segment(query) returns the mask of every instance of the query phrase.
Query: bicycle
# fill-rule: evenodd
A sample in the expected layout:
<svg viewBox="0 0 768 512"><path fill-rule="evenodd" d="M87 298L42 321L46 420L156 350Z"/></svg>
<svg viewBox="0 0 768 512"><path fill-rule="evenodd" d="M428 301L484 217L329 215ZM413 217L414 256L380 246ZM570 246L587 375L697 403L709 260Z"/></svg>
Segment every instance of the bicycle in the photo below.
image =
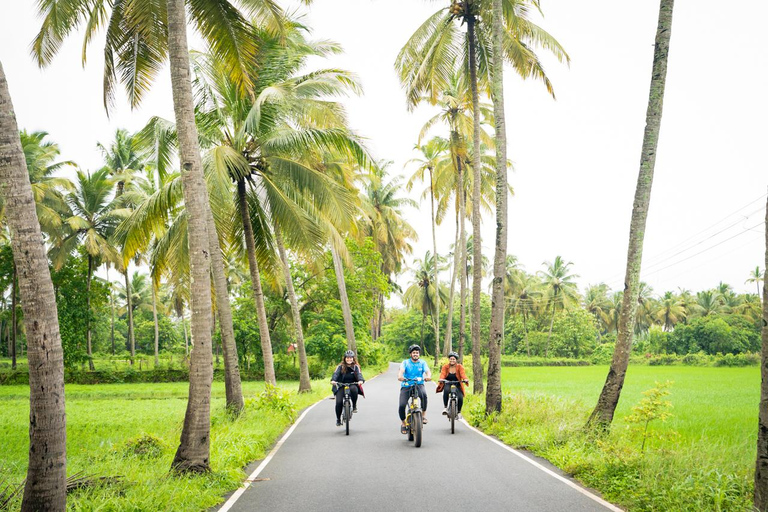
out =
<svg viewBox="0 0 768 512"><path fill-rule="evenodd" d="M408 441L414 441L414 446L418 448L422 445L423 431L423 412L421 408L421 400L418 392L417 385L410 386L408 404L405 421L408 436ZM424 379L404 379L404 382L412 382L416 384L423 383Z"/></svg>
<svg viewBox="0 0 768 512"><path fill-rule="evenodd" d="M349 390L350 386L358 383L340 383L338 382L334 384L340 388L343 388L344 394L342 412L342 420L345 426L345 434L349 435L351 416L352 418L353 410L350 392Z"/></svg>
<svg viewBox="0 0 768 512"><path fill-rule="evenodd" d="M455 422L458 417L458 397L456 391L460 381L455 381L443 379L440 379L439 382L450 386L449 399L447 408L447 415L450 423L451 433L455 434Z"/></svg>

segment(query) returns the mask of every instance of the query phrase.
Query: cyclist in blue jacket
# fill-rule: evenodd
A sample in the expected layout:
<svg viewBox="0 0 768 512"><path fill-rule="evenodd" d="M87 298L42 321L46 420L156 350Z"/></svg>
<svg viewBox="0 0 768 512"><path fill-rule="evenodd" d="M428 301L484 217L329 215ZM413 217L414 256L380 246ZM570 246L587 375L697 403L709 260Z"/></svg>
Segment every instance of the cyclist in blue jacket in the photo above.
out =
<svg viewBox="0 0 768 512"><path fill-rule="evenodd" d="M426 415L427 407L427 396L423 382L431 380L431 372L426 362L420 359L420 346L416 345L410 345L409 350L410 358L403 361L400 367L398 378L401 383L398 412L401 420L401 433L406 434L407 432L405 421L405 410L408 400L411 386L417 386L417 391L421 401L421 405L423 413L423 423L427 424L427 419ZM410 382L405 379L416 379L418 382Z"/></svg>

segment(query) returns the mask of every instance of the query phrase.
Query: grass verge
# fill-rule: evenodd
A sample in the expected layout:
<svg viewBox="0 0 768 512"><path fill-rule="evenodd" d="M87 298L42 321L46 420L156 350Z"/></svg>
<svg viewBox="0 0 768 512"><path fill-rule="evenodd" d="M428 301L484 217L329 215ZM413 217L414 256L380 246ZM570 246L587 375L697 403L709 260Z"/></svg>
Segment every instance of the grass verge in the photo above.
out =
<svg viewBox="0 0 768 512"><path fill-rule="evenodd" d="M634 367L630 369L612 429L608 435L596 437L584 431L583 427L595 403L607 371L607 366L576 368L505 368L502 372L504 400L502 414L484 417L484 396L469 396L464 408L468 421L513 447L525 449L548 460L585 484L601 492L606 499L632 511L751 511L760 374L758 368L704 368ZM670 389L671 416L665 423L658 420L650 422L650 436L642 450L642 436L626 419L644 396L640 393L668 380L674 381Z"/></svg>

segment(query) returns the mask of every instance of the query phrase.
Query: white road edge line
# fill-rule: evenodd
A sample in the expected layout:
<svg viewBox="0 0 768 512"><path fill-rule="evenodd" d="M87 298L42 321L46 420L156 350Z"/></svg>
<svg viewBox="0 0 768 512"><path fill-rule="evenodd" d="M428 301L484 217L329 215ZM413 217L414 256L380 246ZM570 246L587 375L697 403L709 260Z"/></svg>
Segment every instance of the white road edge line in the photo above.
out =
<svg viewBox="0 0 768 512"><path fill-rule="evenodd" d="M217 512L227 512L247 489L271 460L282 445L293 432L297 426L309 412L312 409L327 398L323 398L306 409L277 443L267 456L261 463L245 481L243 485L232 495Z"/></svg>
<svg viewBox="0 0 768 512"><path fill-rule="evenodd" d="M271 460L282 445L293 432L297 426L309 412L313 408L328 398L326 396L306 409L277 443L267 456L261 463L244 482L242 486L227 500L217 512L228 512L239 498L256 479L261 472ZM376 375L369 380L374 379L389 370Z"/></svg>
<svg viewBox="0 0 768 512"><path fill-rule="evenodd" d="M590 492L568 479L552 471L536 461L528 457L522 453L510 447L498 440L473 427L464 419L460 420L470 429L480 435L510 452L548 474L557 479L610 510L614 512L624 512L624 510L608 502L596 495Z"/></svg>

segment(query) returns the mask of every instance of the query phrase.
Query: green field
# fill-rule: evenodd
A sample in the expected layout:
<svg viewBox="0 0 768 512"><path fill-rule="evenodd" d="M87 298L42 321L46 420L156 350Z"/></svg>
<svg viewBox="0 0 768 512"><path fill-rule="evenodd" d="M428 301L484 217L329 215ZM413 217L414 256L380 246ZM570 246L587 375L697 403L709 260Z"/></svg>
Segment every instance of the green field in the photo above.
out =
<svg viewBox="0 0 768 512"><path fill-rule="evenodd" d="M82 471L87 475L124 477L121 483L77 491L68 498L68 510L137 510L200 511L217 504L224 494L238 487L244 477L242 468L250 462L261 458L290 423L294 416L266 406L259 407L257 397L264 389L264 383L242 382L247 406L238 419L232 420L225 410L224 383L213 382L211 452L212 472L204 476L169 477L169 467L178 444L185 411L188 383L83 385L66 385L68 476ZM0 386L0 438L2 442L0 453L0 481L19 482L25 477L28 452L29 390L27 386ZM329 394L329 384L324 382L313 382L313 394L296 395L297 382L282 382L281 386L292 392L291 399L297 411ZM159 450L150 448L145 455L129 449L128 443L148 433L160 440Z"/></svg>
<svg viewBox="0 0 768 512"><path fill-rule="evenodd" d="M484 402L472 396L468 403L468 417L512 446L524 447L546 458L589 485L603 492L607 498L632 510L749 510L756 451L757 419L759 399L760 371L757 367L735 368L635 366L630 367L610 435L602 438L590 437L582 428L597 399L608 370L607 366L588 367L534 367L504 368L502 374L505 401L503 414L494 421L482 421L478 414ZM666 422L651 423L651 431L656 435L642 452L637 434L632 434L624 420L631 410L643 397L641 393L664 381L673 381L667 400L672 403L671 416Z"/></svg>

